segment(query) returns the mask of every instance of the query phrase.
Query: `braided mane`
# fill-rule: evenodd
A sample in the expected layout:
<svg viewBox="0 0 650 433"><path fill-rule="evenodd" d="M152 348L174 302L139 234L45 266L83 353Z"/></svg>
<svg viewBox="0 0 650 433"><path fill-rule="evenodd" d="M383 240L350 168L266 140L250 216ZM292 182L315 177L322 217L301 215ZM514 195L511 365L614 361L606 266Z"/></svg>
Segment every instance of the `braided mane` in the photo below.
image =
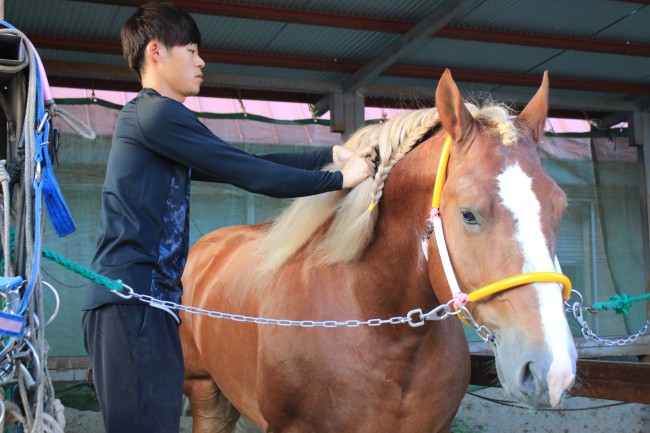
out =
<svg viewBox="0 0 650 433"><path fill-rule="evenodd" d="M385 123L368 125L360 129L343 145L347 148L357 149L367 146L374 146L380 158L374 178L369 178L350 191L338 191L296 199L266 230L260 244L259 251L264 259L263 270L268 271L278 269L310 241L318 230L331 219L331 224L312 252L319 265L341 262L355 262L372 240L377 213L374 209L378 204L382 195L385 180L395 164L441 122L436 108L410 111L400 114ZM481 108L471 103L465 103L468 109L479 123L483 134L490 136L501 135L504 146L511 146L516 142L516 129L510 120L508 108L501 104L488 105ZM333 171L340 169L334 163L324 169Z"/></svg>

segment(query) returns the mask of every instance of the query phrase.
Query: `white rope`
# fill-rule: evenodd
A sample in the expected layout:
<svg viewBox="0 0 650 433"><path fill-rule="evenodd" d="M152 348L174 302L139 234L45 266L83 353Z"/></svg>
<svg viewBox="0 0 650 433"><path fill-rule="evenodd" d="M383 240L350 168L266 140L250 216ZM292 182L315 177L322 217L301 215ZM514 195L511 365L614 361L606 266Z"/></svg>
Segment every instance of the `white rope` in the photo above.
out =
<svg viewBox="0 0 650 433"><path fill-rule="evenodd" d="M4 258L4 275L9 277L14 276L11 258L10 231L10 217L11 208L9 187L10 177L6 169L6 160L0 160L0 181L3 198L3 220L1 221L2 229L0 232Z"/></svg>
<svg viewBox="0 0 650 433"><path fill-rule="evenodd" d="M84 138L91 140L96 139L96 134L94 130L67 110L54 103L54 101L46 101L48 111L52 117L57 117L64 121L68 125L78 134Z"/></svg>

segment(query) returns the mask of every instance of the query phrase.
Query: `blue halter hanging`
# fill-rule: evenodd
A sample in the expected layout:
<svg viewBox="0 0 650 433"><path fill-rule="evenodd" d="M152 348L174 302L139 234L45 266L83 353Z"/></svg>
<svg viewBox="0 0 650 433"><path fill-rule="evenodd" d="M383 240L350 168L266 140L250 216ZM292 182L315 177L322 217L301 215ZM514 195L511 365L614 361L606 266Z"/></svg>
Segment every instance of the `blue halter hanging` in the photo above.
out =
<svg viewBox="0 0 650 433"><path fill-rule="evenodd" d="M34 161L35 167L33 183L34 199L33 219L34 223L34 255L30 275L24 292L21 298L19 291L24 283L23 277L3 277L0 281L7 296L12 295L15 301L20 300L19 305L9 305L9 312L0 312L0 334L15 337L20 337L24 331L25 321L24 315L36 284L39 278L42 236L41 231L42 202L44 202L54 228L58 236L64 236L76 230L75 224L54 176L48 150L50 126L49 115L46 111L43 90L43 81L47 81L41 61L31 43L23 37L24 42L30 45L25 48L33 53L36 81L28 84L36 87L35 110L35 117L33 125L38 125L34 131L25 128L25 134L34 134ZM0 25L18 32L17 28L6 22L0 20Z"/></svg>

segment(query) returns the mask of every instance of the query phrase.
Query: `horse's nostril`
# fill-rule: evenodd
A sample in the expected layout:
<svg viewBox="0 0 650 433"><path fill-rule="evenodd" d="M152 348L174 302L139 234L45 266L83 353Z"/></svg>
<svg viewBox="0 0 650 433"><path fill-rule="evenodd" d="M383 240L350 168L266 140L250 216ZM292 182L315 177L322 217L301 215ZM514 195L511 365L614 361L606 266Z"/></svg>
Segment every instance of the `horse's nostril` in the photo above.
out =
<svg viewBox="0 0 650 433"><path fill-rule="evenodd" d="M527 393L531 393L535 391L536 387L535 385L536 379L533 368L534 368L534 362L527 362L522 369L521 378L522 389Z"/></svg>

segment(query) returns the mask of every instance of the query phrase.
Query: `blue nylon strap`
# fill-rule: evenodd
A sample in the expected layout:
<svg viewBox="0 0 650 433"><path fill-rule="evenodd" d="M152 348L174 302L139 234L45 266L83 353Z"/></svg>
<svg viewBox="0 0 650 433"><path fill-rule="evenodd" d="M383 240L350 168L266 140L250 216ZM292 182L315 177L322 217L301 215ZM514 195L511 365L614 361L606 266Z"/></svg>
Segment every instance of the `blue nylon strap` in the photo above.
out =
<svg viewBox="0 0 650 433"><path fill-rule="evenodd" d="M0 20L0 25L2 25L10 29L12 29L16 30L16 28L14 26L7 22L3 20Z"/></svg>
<svg viewBox="0 0 650 433"><path fill-rule="evenodd" d="M37 87L36 98L36 120L37 129L33 131L35 140L34 159L35 157L35 177L33 181L34 197L34 207L33 211L34 229L34 256L30 275L27 286L23 295L18 313L21 315L25 313L35 285L40 273L41 239L42 191L41 175L42 171L43 151L43 142L47 142L49 131L49 123L45 115L44 104L42 100L42 92L38 64L35 64L36 72L36 83Z"/></svg>
<svg viewBox="0 0 650 433"><path fill-rule="evenodd" d="M48 152L49 126L49 118L45 118L46 114L44 106L43 93L40 71L38 62L35 63L37 82L37 93L36 122L39 127L39 131L35 131L36 136L35 163L41 163L41 182L39 186L43 189L43 198L52 224L58 236L63 237L75 231L76 227L70 211L64 199L54 175L50 158ZM14 26L4 21L0 20L0 24L8 28L16 30Z"/></svg>
<svg viewBox="0 0 650 433"><path fill-rule="evenodd" d="M3 335L13 337L22 337L26 321L24 317L2 312L0 310L0 335Z"/></svg>
<svg viewBox="0 0 650 433"><path fill-rule="evenodd" d="M19 276L13 277L1 276L0 279L0 290L9 290L14 289L18 287L22 284L24 280Z"/></svg>
<svg viewBox="0 0 650 433"><path fill-rule="evenodd" d="M0 279L0 291L4 292L4 295L8 301L9 312L0 311L0 335L15 337L21 337L23 334L26 321L25 316L12 313L14 305L12 305L12 293L14 293L19 297L19 290L24 282L23 278L19 276L15 277L10 277L2 276Z"/></svg>
<svg viewBox="0 0 650 433"><path fill-rule="evenodd" d="M70 211L64 199L54 175L51 162L48 151L49 129L50 131L49 114L45 112L42 90L42 85L38 61L36 62L37 90L37 116L36 121L39 129L35 133L36 143L35 154L36 164L41 163L41 177L39 187L43 189L43 197L50 220L58 236L62 237L75 231L76 227Z"/></svg>
<svg viewBox="0 0 650 433"><path fill-rule="evenodd" d="M40 234L41 230L42 198L42 191L39 180L35 179L33 185L35 191L34 204L34 232L35 236L34 243L34 259L32 265L31 274L25 291L23 295L18 313L22 315L26 311L27 306L40 272L41 244L42 238Z"/></svg>
<svg viewBox="0 0 650 433"><path fill-rule="evenodd" d="M41 186L43 190L43 197L50 220L58 236L61 237L68 235L76 230L75 223L61 192L54 176L48 151L48 146L46 142L43 146L43 160L41 168Z"/></svg>
<svg viewBox="0 0 650 433"><path fill-rule="evenodd" d="M39 187L43 188L43 197L50 220L58 236L62 237L75 231L76 227L70 211L64 199L54 175L48 151L49 129L50 131L49 114L45 112L40 73L38 62L36 62L37 90L37 119L38 129L35 133L36 143L35 156L37 165L40 161L41 167L41 177Z"/></svg>

